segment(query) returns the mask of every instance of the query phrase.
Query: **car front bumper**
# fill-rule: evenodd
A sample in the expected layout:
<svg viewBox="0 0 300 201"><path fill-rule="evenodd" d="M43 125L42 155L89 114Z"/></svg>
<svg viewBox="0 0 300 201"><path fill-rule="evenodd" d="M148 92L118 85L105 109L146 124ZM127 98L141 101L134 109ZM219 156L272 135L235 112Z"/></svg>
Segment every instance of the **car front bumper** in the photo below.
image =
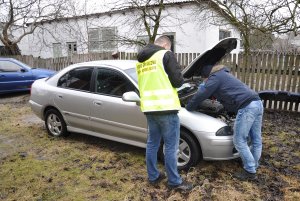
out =
<svg viewBox="0 0 300 201"><path fill-rule="evenodd" d="M233 144L233 136L216 136L215 133L199 132L197 132L196 135L200 143L201 148L204 161L205 160L227 160L234 159L239 157L239 155L235 148Z"/></svg>

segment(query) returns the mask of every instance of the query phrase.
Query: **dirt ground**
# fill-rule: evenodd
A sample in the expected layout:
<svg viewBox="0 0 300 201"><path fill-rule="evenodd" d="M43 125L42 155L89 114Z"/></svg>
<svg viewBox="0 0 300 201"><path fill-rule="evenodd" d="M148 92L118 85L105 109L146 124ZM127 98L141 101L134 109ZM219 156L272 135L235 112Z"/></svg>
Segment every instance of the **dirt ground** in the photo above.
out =
<svg viewBox="0 0 300 201"><path fill-rule="evenodd" d="M24 93L0 97L0 200L150 200L154 201L161 200L270 200L300 200L300 114L293 112L282 112L266 110L264 114L263 129L263 152L257 180L250 182L241 182L232 178L232 174L240 169L240 160L222 161L202 161L197 166L186 172L181 172L182 177L194 183L195 188L188 194L182 194L168 190L164 182L157 187L152 187L147 184L144 156L145 150L127 145L78 134L72 134L67 138L52 138L47 135L43 122L32 113L28 104L29 94Z"/></svg>

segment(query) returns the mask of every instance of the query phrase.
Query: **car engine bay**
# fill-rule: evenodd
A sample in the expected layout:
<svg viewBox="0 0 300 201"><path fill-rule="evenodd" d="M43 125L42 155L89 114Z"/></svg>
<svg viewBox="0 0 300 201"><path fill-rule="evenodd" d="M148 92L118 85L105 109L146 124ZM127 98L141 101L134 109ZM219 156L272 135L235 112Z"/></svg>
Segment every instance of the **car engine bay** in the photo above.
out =
<svg viewBox="0 0 300 201"><path fill-rule="evenodd" d="M233 126L233 125L235 118L235 114L227 112L224 107L218 100L214 100L212 97L211 99L207 99L205 100L198 106L197 111L208 115L221 120L231 126ZM203 82L204 81L200 78L191 78L193 79L186 80L182 87L178 89L178 94L182 108L186 106L188 102L193 96L197 92L199 84Z"/></svg>

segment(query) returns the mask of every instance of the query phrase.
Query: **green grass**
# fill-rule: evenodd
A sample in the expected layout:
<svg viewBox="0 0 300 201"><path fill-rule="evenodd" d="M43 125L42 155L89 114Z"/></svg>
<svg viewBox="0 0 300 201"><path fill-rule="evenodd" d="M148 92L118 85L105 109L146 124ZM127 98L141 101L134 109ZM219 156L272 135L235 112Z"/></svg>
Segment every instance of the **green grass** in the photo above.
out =
<svg viewBox="0 0 300 201"><path fill-rule="evenodd" d="M241 182L232 178L233 173L240 170L240 163L234 160L228 161L220 161L202 162L187 172L181 172L182 177L194 184L194 189L188 195L168 190L165 179L158 187L149 186L147 182L147 175L145 163L145 150L127 145L117 143L86 135L72 134L67 138L56 138L48 137L43 123L30 123L27 119L32 113L27 103L18 105L6 104L0 104L0 200L52 200L75 201L97 200L106 201L133 200L140 201L157 200L161 201L166 200L186 200L190 201L203 200L286 200L300 200L299 185L299 179L296 175L300 170L299 164L292 162L300 157L299 146L299 135L291 135L288 130L283 130L278 127L274 129L274 125L271 120L267 119L265 124L263 133L264 147L261 167L257 175L261 178L258 182ZM296 118L294 125L294 130L298 131ZM163 165L159 164L160 169L163 170ZM285 173L284 168L290 172ZM292 143L289 139L293 139Z"/></svg>

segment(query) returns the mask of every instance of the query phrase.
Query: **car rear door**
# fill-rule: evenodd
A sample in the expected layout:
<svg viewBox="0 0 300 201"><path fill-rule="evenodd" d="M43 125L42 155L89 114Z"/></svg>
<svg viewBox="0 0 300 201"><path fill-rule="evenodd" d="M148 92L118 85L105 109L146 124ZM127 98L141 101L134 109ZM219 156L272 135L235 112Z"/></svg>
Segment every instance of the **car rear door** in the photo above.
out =
<svg viewBox="0 0 300 201"><path fill-rule="evenodd" d="M33 77L32 73L29 69L25 68L14 62L9 60L0 60L0 91L8 92L11 91L21 91L23 90L30 89L31 85L33 81Z"/></svg>
<svg viewBox="0 0 300 201"><path fill-rule="evenodd" d="M128 77L124 74L117 70L106 68L98 68L96 72L95 83L95 93L92 98L93 102L91 106L91 114L92 128L97 132L108 135L114 138L122 138L124 143L127 140L134 141L140 143L145 143L147 136L146 134L147 130L147 126L146 119L144 115L140 110L139 106L135 103L127 102L123 102L122 97L123 93L136 90L135 86L132 83Z"/></svg>
<svg viewBox="0 0 300 201"><path fill-rule="evenodd" d="M78 129L91 130L90 123L90 106L92 102L92 94L90 90L91 86L92 73L94 68L92 67L80 67L70 71L62 76L58 81L58 87L54 97L54 102L55 106L59 108L65 118L68 125Z"/></svg>

